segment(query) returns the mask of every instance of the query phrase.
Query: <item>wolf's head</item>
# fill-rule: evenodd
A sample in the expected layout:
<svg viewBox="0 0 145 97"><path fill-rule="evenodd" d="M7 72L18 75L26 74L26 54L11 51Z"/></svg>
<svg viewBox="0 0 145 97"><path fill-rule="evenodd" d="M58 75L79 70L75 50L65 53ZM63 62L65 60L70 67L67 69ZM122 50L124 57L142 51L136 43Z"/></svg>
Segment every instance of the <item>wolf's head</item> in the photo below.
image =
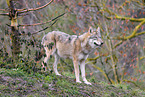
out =
<svg viewBox="0 0 145 97"><path fill-rule="evenodd" d="M93 48L99 46L103 45L103 42L101 38L100 28L98 26L97 30L94 30L91 26L88 31L89 37L89 41L88 41L90 46Z"/></svg>

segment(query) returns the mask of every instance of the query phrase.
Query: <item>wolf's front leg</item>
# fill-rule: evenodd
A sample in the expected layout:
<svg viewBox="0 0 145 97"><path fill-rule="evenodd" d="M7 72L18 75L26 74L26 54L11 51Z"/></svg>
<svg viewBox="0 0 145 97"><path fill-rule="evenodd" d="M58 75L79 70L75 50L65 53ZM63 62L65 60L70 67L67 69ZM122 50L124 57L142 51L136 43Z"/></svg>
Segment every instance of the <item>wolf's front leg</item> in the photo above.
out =
<svg viewBox="0 0 145 97"><path fill-rule="evenodd" d="M81 62L80 66L82 78L85 84L92 85L90 82L88 82L85 76L85 61Z"/></svg>
<svg viewBox="0 0 145 97"><path fill-rule="evenodd" d="M81 83L81 82L79 78L79 70L78 61L74 58L73 60L75 72L76 80L77 83Z"/></svg>

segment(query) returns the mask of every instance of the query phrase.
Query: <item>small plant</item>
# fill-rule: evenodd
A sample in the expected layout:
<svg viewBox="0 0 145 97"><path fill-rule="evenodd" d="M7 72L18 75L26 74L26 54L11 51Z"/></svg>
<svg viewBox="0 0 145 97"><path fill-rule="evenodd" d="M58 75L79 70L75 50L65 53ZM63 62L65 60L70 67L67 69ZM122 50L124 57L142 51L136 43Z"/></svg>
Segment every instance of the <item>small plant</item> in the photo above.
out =
<svg viewBox="0 0 145 97"><path fill-rule="evenodd" d="M44 83L42 86L42 88L47 89L49 88L49 84L48 83Z"/></svg>

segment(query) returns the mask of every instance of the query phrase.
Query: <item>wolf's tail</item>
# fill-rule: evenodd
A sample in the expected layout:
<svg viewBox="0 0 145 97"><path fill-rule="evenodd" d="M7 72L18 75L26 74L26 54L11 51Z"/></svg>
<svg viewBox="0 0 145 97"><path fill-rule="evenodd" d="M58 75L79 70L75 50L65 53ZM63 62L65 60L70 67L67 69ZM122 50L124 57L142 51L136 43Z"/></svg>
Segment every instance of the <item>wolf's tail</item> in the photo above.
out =
<svg viewBox="0 0 145 97"><path fill-rule="evenodd" d="M39 61L45 54L45 51L43 47L42 46L40 51L36 51L36 54L35 61Z"/></svg>

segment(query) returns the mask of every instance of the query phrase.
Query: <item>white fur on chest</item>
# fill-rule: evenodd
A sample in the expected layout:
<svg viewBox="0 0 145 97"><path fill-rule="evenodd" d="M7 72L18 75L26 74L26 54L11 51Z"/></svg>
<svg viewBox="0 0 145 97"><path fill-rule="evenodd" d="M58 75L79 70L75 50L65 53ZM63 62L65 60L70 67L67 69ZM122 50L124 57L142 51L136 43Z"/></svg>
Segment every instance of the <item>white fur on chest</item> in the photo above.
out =
<svg viewBox="0 0 145 97"><path fill-rule="evenodd" d="M84 54L82 53L80 53L78 57L79 60L84 59Z"/></svg>
<svg viewBox="0 0 145 97"><path fill-rule="evenodd" d="M88 56L88 53L87 55L82 53L81 52L78 56L78 59L80 60L84 59L85 61Z"/></svg>

